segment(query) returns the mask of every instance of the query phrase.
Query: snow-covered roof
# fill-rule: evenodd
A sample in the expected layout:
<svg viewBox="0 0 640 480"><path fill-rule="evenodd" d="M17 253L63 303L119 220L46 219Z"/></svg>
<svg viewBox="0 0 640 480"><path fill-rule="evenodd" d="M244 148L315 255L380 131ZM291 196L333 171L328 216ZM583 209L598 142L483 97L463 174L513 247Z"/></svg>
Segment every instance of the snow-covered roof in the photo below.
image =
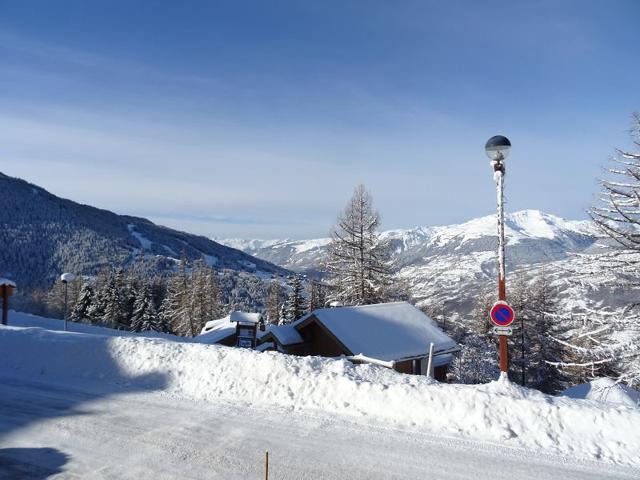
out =
<svg viewBox="0 0 640 480"><path fill-rule="evenodd" d="M266 332L263 333L263 336L270 333L276 338L281 345L291 345L304 342L302 337L295 327L300 321L294 322L296 323L274 326L276 325L271 325Z"/></svg>
<svg viewBox="0 0 640 480"><path fill-rule="evenodd" d="M236 331L236 326L231 323L230 316L226 316L226 317L219 319L206 322L206 323L197 339L198 342L207 343L215 343L235 333Z"/></svg>
<svg viewBox="0 0 640 480"><path fill-rule="evenodd" d="M441 352L449 352L458 348L457 344L437 327L429 317L406 301L371 305L320 309L311 313L323 325L355 355L362 355L384 361L397 360L428 355L430 343L434 343L434 354Z"/></svg>
<svg viewBox="0 0 640 480"><path fill-rule="evenodd" d="M262 317L261 313L252 313L237 311L235 311L230 314L230 322L247 323L259 323Z"/></svg>
<svg viewBox="0 0 640 480"><path fill-rule="evenodd" d="M230 316L228 315L220 319L212 320L206 322L201 332L201 333L206 333L212 330L217 330L225 328L236 328L229 323L231 323Z"/></svg>
<svg viewBox="0 0 640 480"><path fill-rule="evenodd" d="M0 278L0 286L7 286L14 287L15 289L16 285L15 282L5 278Z"/></svg>
<svg viewBox="0 0 640 480"><path fill-rule="evenodd" d="M604 377L594 380L590 382L571 387L564 391L561 395L576 399L582 399L593 400L606 403L622 404L629 406L640 406L640 392L632 388L620 383L616 383L613 379Z"/></svg>
<svg viewBox="0 0 640 480"><path fill-rule="evenodd" d="M256 346L255 350L260 351L264 351L275 348L275 346L273 342L266 342Z"/></svg>

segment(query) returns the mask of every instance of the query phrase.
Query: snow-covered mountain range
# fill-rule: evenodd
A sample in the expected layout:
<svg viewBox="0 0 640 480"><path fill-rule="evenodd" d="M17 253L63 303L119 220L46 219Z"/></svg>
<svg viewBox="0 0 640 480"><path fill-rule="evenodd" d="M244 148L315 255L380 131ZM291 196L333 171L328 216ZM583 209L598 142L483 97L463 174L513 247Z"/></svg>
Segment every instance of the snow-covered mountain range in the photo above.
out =
<svg viewBox="0 0 640 480"><path fill-rule="evenodd" d="M392 230L381 232L381 240L389 245L394 264L419 304L435 306L449 301L468 306L474 293L493 285L496 275L497 226L495 214L454 225ZM549 274L556 277L572 262L580 261L571 256L575 253L597 253L611 249L592 222L567 220L535 210L524 210L506 215L505 231L507 244L507 270L526 273L544 265ZM322 263L330 238L309 240L255 240L229 239L217 240L222 243L294 271L313 274L322 271Z"/></svg>

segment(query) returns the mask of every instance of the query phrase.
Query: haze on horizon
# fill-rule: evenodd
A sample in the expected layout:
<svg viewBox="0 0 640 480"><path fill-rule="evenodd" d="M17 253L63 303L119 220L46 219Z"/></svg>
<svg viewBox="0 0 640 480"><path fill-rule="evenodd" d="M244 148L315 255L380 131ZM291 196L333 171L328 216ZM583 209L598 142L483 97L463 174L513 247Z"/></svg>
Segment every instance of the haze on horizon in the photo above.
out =
<svg viewBox="0 0 640 480"><path fill-rule="evenodd" d="M631 113L640 108L637 84L640 4L632 0L610 3L591 1L482 2L255 2L153 2L30 1L0 3L0 171L39 185L57 195L120 213L147 217L158 223L213 237L309 238L325 236L358 182L368 186L382 215L384 229L457 223L494 212L495 191L483 144L492 135L505 134L513 143L506 179L508 210L537 209L571 219L582 219L598 190L596 180L616 147L628 147Z"/></svg>

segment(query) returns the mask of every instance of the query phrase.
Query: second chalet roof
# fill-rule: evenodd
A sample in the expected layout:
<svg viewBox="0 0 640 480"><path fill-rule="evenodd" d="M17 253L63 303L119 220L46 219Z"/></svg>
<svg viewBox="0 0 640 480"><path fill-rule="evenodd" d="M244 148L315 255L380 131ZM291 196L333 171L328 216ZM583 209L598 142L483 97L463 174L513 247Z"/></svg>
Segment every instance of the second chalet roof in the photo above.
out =
<svg viewBox="0 0 640 480"><path fill-rule="evenodd" d="M291 345L301 343L304 341L302 337L298 331L297 331L296 327L300 322L300 320L293 323L289 324L274 326L267 326L268 330L261 335L260 333L259 336L264 336L270 333L277 339L280 344L285 345Z"/></svg>
<svg viewBox="0 0 640 480"><path fill-rule="evenodd" d="M406 302L396 302L372 305L319 309L309 314L307 318L313 316L355 355L360 354L381 360L388 361L427 355L430 343L434 342L434 353L456 350L458 345L441 330L426 314Z"/></svg>
<svg viewBox="0 0 640 480"><path fill-rule="evenodd" d="M219 319L206 322L206 323L201 332L196 338L197 342L214 344L226 338L235 334L236 330L236 325L231 323L229 314L226 317Z"/></svg>

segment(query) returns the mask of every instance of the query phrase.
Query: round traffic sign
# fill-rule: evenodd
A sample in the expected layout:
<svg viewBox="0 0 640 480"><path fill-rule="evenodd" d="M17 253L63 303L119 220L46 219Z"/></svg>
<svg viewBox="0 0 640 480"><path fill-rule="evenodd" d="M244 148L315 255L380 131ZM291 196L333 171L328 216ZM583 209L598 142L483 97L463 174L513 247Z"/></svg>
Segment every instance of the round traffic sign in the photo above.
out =
<svg viewBox="0 0 640 480"><path fill-rule="evenodd" d="M499 301L491 308L489 316L492 322L496 325L500 327L505 327L510 325L514 321L515 315L514 310L507 303L503 301Z"/></svg>

